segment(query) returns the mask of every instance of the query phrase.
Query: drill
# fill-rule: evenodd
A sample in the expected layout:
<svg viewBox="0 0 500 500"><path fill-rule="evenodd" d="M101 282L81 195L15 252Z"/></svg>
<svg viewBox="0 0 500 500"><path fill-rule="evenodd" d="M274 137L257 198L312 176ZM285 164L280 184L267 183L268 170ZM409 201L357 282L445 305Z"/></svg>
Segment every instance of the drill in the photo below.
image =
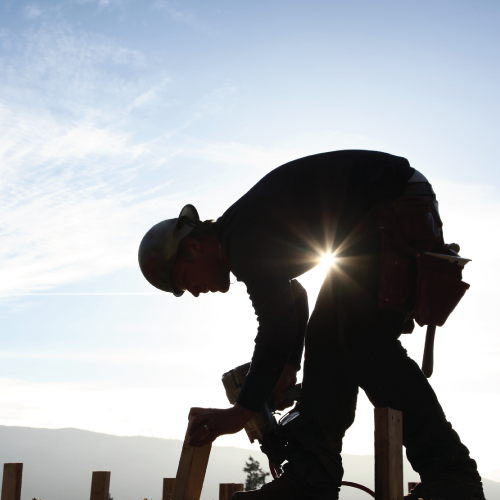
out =
<svg viewBox="0 0 500 500"><path fill-rule="evenodd" d="M256 440L259 442L261 451L268 457L271 472L274 478L279 477L282 473L282 465L285 460L285 449L288 442L287 432L285 426L299 415L301 384L297 384L283 392L283 399L291 399L299 402L293 409L278 422L274 414L275 409L272 400L268 401L257 415L250 420L245 426L245 430L252 444ZM239 392L243 384L243 382L250 368L250 362L230 370L222 375L222 382L225 388L228 399L231 404L235 404Z"/></svg>
<svg viewBox="0 0 500 500"><path fill-rule="evenodd" d="M288 442L288 434L287 425L300 415L300 405L301 383L283 392L283 399L289 399L297 401L297 405L278 422L274 416L275 408L272 400L267 401L261 411L246 424L244 428L251 442L258 441L262 452L268 457L270 470L274 479L278 478L283 472L282 466L286 459L285 453ZM231 404L235 404L239 392L250 367L250 362L230 370L222 375L222 382L225 388L228 399ZM375 497L375 493L369 488L354 482L342 481L342 485L357 488Z"/></svg>

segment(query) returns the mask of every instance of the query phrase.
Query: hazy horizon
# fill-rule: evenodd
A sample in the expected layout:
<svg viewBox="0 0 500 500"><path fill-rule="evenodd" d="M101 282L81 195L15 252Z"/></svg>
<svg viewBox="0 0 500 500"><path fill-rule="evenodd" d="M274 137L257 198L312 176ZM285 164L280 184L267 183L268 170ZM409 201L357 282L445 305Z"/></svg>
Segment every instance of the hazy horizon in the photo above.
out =
<svg viewBox="0 0 500 500"><path fill-rule="evenodd" d="M23 462L22 498L48 498L52 500L65 500L68 491L72 491L72 497L76 500L87 497L93 470L106 470L111 472L110 493L117 500L133 500L139 498L157 499L161 497L163 477L175 477L182 448L182 440L168 440L141 436L123 437L75 429L61 429L55 430L0 426L0 462ZM219 483L244 483L246 476L242 468L250 455L257 460L264 471L268 470L266 457L260 450L213 445L210 455L201 500L217 499L219 495ZM364 485L370 489L374 488L374 456L344 454L345 480ZM368 498L365 493L350 487L341 487L340 500L358 500L363 497ZM484 484L486 498L492 499L500 496L500 483L485 479ZM403 461L404 489L406 493L408 482L419 480L405 457Z"/></svg>

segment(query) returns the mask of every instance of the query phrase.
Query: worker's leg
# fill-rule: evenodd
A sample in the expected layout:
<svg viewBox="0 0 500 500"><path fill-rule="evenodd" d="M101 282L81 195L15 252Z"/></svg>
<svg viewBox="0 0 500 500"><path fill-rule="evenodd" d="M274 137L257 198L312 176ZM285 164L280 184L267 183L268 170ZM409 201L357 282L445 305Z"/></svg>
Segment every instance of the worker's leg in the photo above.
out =
<svg viewBox="0 0 500 500"><path fill-rule="evenodd" d="M395 341L382 352L376 351L357 360L360 375L359 382L375 407L390 407L403 412L403 426L404 442L407 452L407 456L415 471L419 472L423 479L427 476L459 474L462 481L480 481L475 461L470 458L468 449L462 444L458 435L447 420L432 388L416 363L407 356L399 341Z"/></svg>
<svg viewBox="0 0 500 500"><path fill-rule="evenodd" d="M378 248L378 234L363 243L367 256L359 262L365 262L366 266L356 265L356 258L351 265L344 265L344 275L350 280L345 279L339 299L342 306L338 315L344 318L344 340L346 361L355 375L357 384L362 387L375 407L390 407L403 412L403 434L408 458L413 467L422 477L451 474L460 475L463 481L480 481L475 461L470 458L468 449L461 443L458 435L447 420L432 388L416 363L410 359L398 339L404 318L401 314L379 308L377 296L379 277L377 260L369 256Z"/></svg>
<svg viewBox="0 0 500 500"><path fill-rule="evenodd" d="M322 474L322 482L314 478L314 483L331 488L340 484L342 473L340 454L343 435L353 421L356 401L357 384L364 388L373 404L378 407L388 406L403 411L404 442L409 460L424 481L437 478L463 481L480 486L480 480L475 463L446 418L432 388L416 363L409 358L398 339L401 332L404 316L396 312L381 310L378 306L377 293L379 280L377 250L380 244L375 233L370 240L363 243L364 248L339 263L334 279L325 283L310 321L306 341L303 390L304 425L296 430L295 444L296 456L289 467L292 477L302 479L307 485L309 474L306 457L315 454L314 466L315 476Z"/></svg>
<svg viewBox="0 0 500 500"><path fill-rule="evenodd" d="M343 436L354 420L358 387L349 369L345 366L339 341L334 311L335 297L338 292L337 275L333 272L323 285L307 328L304 368L304 377L302 385L301 416L287 425L290 436L287 458L288 462L285 466L285 476L293 483L294 487L305 495L311 495L317 498L337 498L343 475L341 455Z"/></svg>

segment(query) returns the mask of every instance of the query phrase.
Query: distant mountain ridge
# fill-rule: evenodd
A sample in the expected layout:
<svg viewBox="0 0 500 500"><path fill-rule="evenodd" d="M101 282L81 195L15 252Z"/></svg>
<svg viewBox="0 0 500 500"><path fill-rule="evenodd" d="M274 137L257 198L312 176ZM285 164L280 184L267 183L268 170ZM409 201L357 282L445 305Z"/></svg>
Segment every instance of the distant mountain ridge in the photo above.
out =
<svg viewBox="0 0 500 500"><path fill-rule="evenodd" d="M57 430L22 427L0 426L0 463L24 462L22 500L30 500L34 497L45 500L88 500L90 493L91 475L93 470L111 470L111 484L110 491L115 500L126 500L161 499L163 477L175 477L182 445L182 441L137 436L133 437L116 436L69 428ZM245 476L242 469L250 454L267 469L267 459L260 451L237 448L213 446L201 500L218 500L218 485L222 482L244 482ZM343 454L345 480L357 482L373 489L373 456ZM370 500L370 496L358 490L343 487L340 500ZM500 498L500 483L484 480L486 496L489 500ZM405 460L405 486L408 481L417 481L418 477Z"/></svg>

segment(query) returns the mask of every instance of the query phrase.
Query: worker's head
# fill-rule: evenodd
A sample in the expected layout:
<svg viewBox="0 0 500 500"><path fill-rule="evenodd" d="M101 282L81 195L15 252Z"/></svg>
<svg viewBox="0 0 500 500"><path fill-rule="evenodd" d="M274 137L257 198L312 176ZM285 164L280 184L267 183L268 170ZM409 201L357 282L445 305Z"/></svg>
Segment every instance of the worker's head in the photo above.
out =
<svg viewBox="0 0 500 500"><path fill-rule="evenodd" d="M205 221L181 241L172 273L172 281L175 288L181 291L188 291L197 298L202 293L228 292L230 283L230 265L222 251L221 246L212 228L213 221Z"/></svg>
<svg viewBox="0 0 500 500"><path fill-rule="evenodd" d="M226 292L229 288L229 265L227 258L223 259L220 245L212 229L212 221L201 222L194 206L186 205L182 210L178 218L163 221L151 228L146 234L141 242L139 250L139 265L144 276L155 287L179 297L187 290L197 297L201 293L221 291Z"/></svg>

